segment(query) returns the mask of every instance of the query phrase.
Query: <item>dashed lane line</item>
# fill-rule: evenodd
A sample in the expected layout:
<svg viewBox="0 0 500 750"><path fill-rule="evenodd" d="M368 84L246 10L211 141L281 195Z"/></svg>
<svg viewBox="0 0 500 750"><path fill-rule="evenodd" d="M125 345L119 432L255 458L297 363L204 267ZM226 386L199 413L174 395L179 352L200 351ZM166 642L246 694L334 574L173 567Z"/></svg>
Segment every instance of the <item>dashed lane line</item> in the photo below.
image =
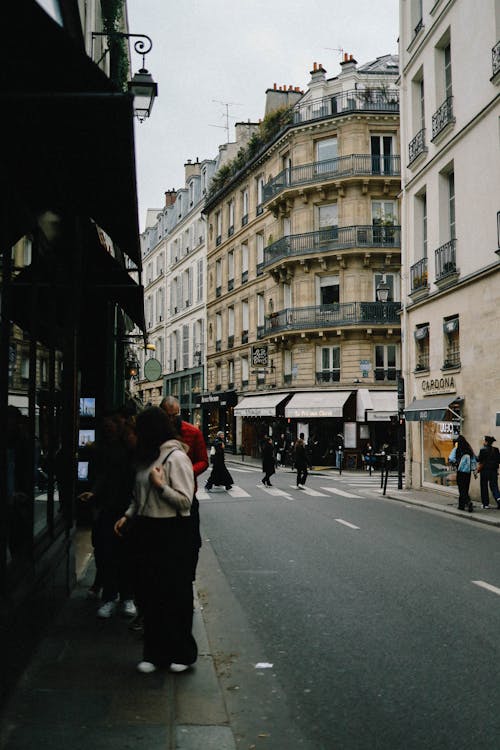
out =
<svg viewBox="0 0 500 750"><path fill-rule="evenodd" d="M355 530L359 530L361 528L344 520L339 518L336 518L335 521L350 528Z"/></svg>
<svg viewBox="0 0 500 750"><path fill-rule="evenodd" d="M478 580L474 581L472 581L472 583L491 592L496 594L500 596L500 588L494 586L484 581Z"/></svg>

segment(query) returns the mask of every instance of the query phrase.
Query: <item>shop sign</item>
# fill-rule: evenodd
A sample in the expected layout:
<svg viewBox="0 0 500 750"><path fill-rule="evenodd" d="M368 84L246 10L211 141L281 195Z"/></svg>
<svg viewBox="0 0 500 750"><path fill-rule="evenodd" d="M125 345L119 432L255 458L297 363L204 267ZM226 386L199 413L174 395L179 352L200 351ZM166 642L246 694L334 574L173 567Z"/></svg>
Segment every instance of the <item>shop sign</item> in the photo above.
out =
<svg viewBox="0 0 500 750"><path fill-rule="evenodd" d="M371 364L370 360L360 360L359 364L361 373L364 378L368 377L369 373L371 369Z"/></svg>
<svg viewBox="0 0 500 750"><path fill-rule="evenodd" d="M268 356L268 346L252 346L252 350L251 354L252 360L252 366L262 366L266 367L269 363Z"/></svg>
<svg viewBox="0 0 500 750"><path fill-rule="evenodd" d="M206 395L201 395L200 399L200 403L203 404L219 403L220 399L220 395L210 394L204 394Z"/></svg>
<svg viewBox="0 0 500 750"><path fill-rule="evenodd" d="M431 378L422 380L421 385L423 394L428 395L436 395L448 393L456 393L456 386L454 376L444 376L439 378Z"/></svg>

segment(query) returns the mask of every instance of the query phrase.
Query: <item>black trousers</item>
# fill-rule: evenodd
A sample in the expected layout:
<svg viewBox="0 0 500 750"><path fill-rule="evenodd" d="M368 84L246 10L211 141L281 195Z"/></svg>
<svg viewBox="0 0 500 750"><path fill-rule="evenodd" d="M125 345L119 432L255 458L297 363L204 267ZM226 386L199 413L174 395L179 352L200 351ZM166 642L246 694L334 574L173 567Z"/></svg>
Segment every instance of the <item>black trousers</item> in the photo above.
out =
<svg viewBox="0 0 500 750"><path fill-rule="evenodd" d="M297 466L297 481L296 479L297 487L299 484L303 485L305 484L308 474L308 470L307 466Z"/></svg>
<svg viewBox="0 0 500 750"><path fill-rule="evenodd" d="M190 518L155 519L142 517L138 519L136 565L140 604L144 618L144 636L143 659L156 665L167 667L172 663L193 664L197 657L197 644L192 634L193 612L192 565L193 555L193 525Z"/></svg>
<svg viewBox="0 0 500 750"><path fill-rule="evenodd" d="M471 472L457 472L457 483L459 494L458 507L464 509L470 501L469 490L471 479Z"/></svg>

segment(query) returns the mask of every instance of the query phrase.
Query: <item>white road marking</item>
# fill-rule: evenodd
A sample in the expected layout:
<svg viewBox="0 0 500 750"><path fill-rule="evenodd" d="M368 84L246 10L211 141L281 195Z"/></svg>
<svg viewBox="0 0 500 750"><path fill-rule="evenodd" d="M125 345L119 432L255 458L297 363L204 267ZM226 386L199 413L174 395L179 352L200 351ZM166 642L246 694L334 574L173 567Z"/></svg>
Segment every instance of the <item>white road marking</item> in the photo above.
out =
<svg viewBox="0 0 500 750"><path fill-rule="evenodd" d="M500 595L500 588L499 588L480 580L476 580L478 581L472 581L472 583L478 586L494 593L498 595Z"/></svg>
<svg viewBox="0 0 500 750"><path fill-rule="evenodd" d="M240 487L236 485L233 485L232 489L228 490L227 492L230 496L235 497L250 497L250 495L247 491Z"/></svg>
<svg viewBox="0 0 500 750"><path fill-rule="evenodd" d="M233 471L239 473L251 473L256 470L254 470L246 468L242 469L243 468L237 468L233 466L231 466L231 471Z"/></svg>
<svg viewBox="0 0 500 750"><path fill-rule="evenodd" d="M196 493L198 500L206 500L212 497L216 497L221 494L225 495L226 494L232 497L250 497L250 494L240 487L233 485L232 490L226 490L222 487L214 487L212 491L210 492L203 488L202 489L198 489Z"/></svg>
<svg viewBox="0 0 500 750"><path fill-rule="evenodd" d="M298 490L298 492L307 494L311 496L315 496L324 497L328 496L323 493L308 487L304 487L303 489ZM290 485L291 490L292 489L297 490L297 486L295 485Z"/></svg>
<svg viewBox="0 0 500 750"><path fill-rule="evenodd" d="M361 528L342 519L338 518L334 520L341 524L353 529L358 530Z"/></svg>
<svg viewBox="0 0 500 750"><path fill-rule="evenodd" d="M331 493L339 495L343 497L349 498L362 499L361 496L344 491L336 488L326 487L321 487L321 489Z"/></svg>
<svg viewBox="0 0 500 750"><path fill-rule="evenodd" d="M290 497L290 493L287 492L277 487L267 487L259 485L257 485L257 488L264 491L268 494L274 496L283 496Z"/></svg>

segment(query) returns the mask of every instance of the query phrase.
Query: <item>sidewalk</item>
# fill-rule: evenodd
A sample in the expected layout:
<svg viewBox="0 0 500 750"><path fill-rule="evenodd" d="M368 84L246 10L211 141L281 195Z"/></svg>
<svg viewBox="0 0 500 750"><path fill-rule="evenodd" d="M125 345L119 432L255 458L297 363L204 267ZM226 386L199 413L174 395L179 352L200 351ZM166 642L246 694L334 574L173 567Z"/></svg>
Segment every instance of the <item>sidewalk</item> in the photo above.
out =
<svg viewBox="0 0 500 750"><path fill-rule="evenodd" d="M473 512L462 511L457 509L458 491L453 494L425 488L419 489L406 489L398 490L388 485L385 497L395 500L427 508L432 510L449 514L475 522L500 527L500 513L493 500L491 509L485 511L479 502L475 502ZM245 456L244 460L239 457L226 456L226 463L231 464L261 468L260 460ZM309 471L311 476L317 476L333 474L338 476L338 470L330 466L318 466ZM373 471L372 476L374 490L380 490L380 472ZM362 475L367 476L365 471L342 471L342 477L350 476L354 477ZM289 469L278 469L278 473L284 472L295 473Z"/></svg>
<svg viewBox="0 0 500 750"><path fill-rule="evenodd" d="M137 674L135 666L141 659L142 643L139 635L129 630L128 621L117 615L109 620L97 620L96 613L98 602L86 599L86 592L93 580L94 568L88 541L89 531L78 531L76 542L81 570L77 586L47 633L2 715L0 746L3 750L124 750L237 750L229 723L198 601L196 601L194 632L199 648L198 662L192 671L176 675L163 671L148 675Z"/></svg>

